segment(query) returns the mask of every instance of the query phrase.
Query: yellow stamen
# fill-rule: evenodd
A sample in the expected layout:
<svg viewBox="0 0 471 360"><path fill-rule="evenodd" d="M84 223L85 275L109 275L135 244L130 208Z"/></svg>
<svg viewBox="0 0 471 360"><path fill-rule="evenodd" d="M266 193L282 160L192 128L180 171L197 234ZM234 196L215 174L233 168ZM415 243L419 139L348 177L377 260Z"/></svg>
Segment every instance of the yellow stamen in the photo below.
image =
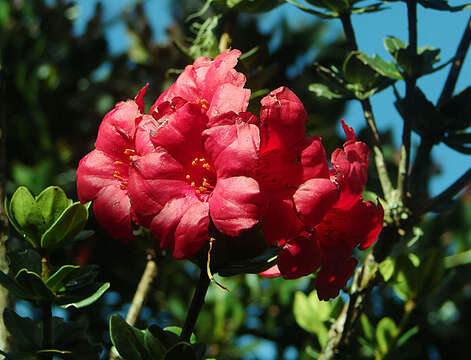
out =
<svg viewBox="0 0 471 360"><path fill-rule="evenodd" d="M122 165L125 163L121 161L115 161L114 164L117 165Z"/></svg>
<svg viewBox="0 0 471 360"><path fill-rule="evenodd" d="M204 162L206 160L204 158L200 158L199 160L200 162Z"/></svg>
<svg viewBox="0 0 471 360"><path fill-rule="evenodd" d="M190 175L188 174L184 177L188 180L190 179Z"/></svg>
<svg viewBox="0 0 471 360"><path fill-rule="evenodd" d="M190 185L193 187L196 185L194 181L193 182L192 181Z"/></svg>
<svg viewBox="0 0 471 360"><path fill-rule="evenodd" d="M200 194L202 192L199 190L194 191L198 194Z"/></svg>
<svg viewBox="0 0 471 360"><path fill-rule="evenodd" d="M131 149L125 149L124 154L126 155L130 155L135 153L135 150Z"/></svg>
<svg viewBox="0 0 471 360"><path fill-rule="evenodd" d="M201 192L207 191L207 188L203 187L205 186L200 186L199 189Z"/></svg>

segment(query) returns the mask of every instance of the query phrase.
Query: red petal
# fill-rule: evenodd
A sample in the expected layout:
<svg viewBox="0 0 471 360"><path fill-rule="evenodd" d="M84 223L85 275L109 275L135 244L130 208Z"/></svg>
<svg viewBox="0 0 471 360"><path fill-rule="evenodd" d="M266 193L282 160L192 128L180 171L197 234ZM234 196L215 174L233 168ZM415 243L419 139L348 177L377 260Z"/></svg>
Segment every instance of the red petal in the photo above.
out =
<svg viewBox="0 0 471 360"><path fill-rule="evenodd" d="M181 197L191 188L184 179L184 170L181 164L179 163L166 152L161 149L156 149L156 152L150 153L135 160L130 168L128 190L131 200L133 208L139 220L144 226L148 226L152 219L170 199Z"/></svg>
<svg viewBox="0 0 471 360"><path fill-rule="evenodd" d="M299 142L303 140L305 133L305 123L307 115L303 105L294 93L284 86L273 91L261 101L262 106L260 118L261 122L261 154L276 149L287 149L292 147Z"/></svg>
<svg viewBox="0 0 471 360"><path fill-rule="evenodd" d="M259 273L259 275L269 278L273 278L281 276L281 272L280 271L278 265L274 265L274 266L268 269L263 272Z"/></svg>
<svg viewBox="0 0 471 360"><path fill-rule="evenodd" d="M119 185L112 185L104 188L99 192L93 206L95 217L103 228L114 238L122 240L126 240L133 239L131 223L130 209L131 209L130 201L125 191L120 189Z"/></svg>
<svg viewBox="0 0 471 360"><path fill-rule="evenodd" d="M296 208L301 219L304 223L310 226L314 226L318 224L326 214L338 200L339 192L336 185L332 183L329 179L310 179L300 186L293 197Z"/></svg>
<svg viewBox="0 0 471 360"><path fill-rule="evenodd" d="M272 245L282 240L290 239L295 236L304 229L304 226L298 217L295 208L292 196L293 191L284 191L270 192L264 193L264 207L262 213L263 232L267 242Z"/></svg>
<svg viewBox="0 0 471 360"><path fill-rule="evenodd" d="M115 165L115 159L103 152L98 150L94 150L81 159L76 173L77 179L77 188L78 196L81 202L87 202L94 199L102 188L115 184L119 184L119 181L114 178L114 171L119 171L121 175L127 177L129 166L128 164Z"/></svg>
<svg viewBox="0 0 471 360"><path fill-rule="evenodd" d="M114 109L107 113L100 126L95 146L97 149L112 155L117 158L122 159L126 159L129 157L123 153L127 149L134 149L133 142L136 126L136 120L140 115L138 106L134 100L130 100L116 104Z"/></svg>
<svg viewBox="0 0 471 360"><path fill-rule="evenodd" d="M303 181L314 178L329 178L329 168L325 151L320 137L315 136L313 137L306 137L303 141L303 148L301 152L301 161L303 172Z"/></svg>
<svg viewBox="0 0 471 360"><path fill-rule="evenodd" d="M330 262L322 265L322 267L316 278L316 288L319 300L325 300L325 301L338 296L340 289L345 287L357 264L357 260L353 258L348 258L343 260Z"/></svg>
<svg viewBox="0 0 471 360"><path fill-rule="evenodd" d="M311 237L299 236L287 243L279 253L277 263L282 276L286 279L294 279L311 274L316 271L320 264L320 253L315 240Z"/></svg>
<svg viewBox="0 0 471 360"><path fill-rule="evenodd" d="M197 105L187 103L175 111L166 115L159 120L162 122L159 129L151 139L155 146L161 146L167 150L172 156L183 164L191 163L194 158L202 153L202 131L206 128L207 117L201 112L201 108Z"/></svg>
<svg viewBox="0 0 471 360"><path fill-rule="evenodd" d="M155 147L152 141L152 137L156 135L160 127L159 123L152 116L148 115L144 115L136 130L135 139L135 148L136 154L142 156L149 153L154 151Z"/></svg>
<svg viewBox="0 0 471 360"><path fill-rule="evenodd" d="M209 202L211 217L217 229L226 234L232 236L238 236L241 231L249 229L258 223L260 211L261 201L260 190L257 182L251 178L240 176L236 177L218 179L217 183Z"/></svg>
<svg viewBox="0 0 471 360"><path fill-rule="evenodd" d="M145 113L144 106L145 105L143 99L145 95L146 91L149 86L149 83L147 83L144 87L140 89L134 100L138 106L141 113Z"/></svg>
<svg viewBox="0 0 471 360"><path fill-rule="evenodd" d="M230 83L227 83L220 86L215 92L212 99L209 109L207 113L208 117L211 118L231 111L237 113L242 112L246 110L249 102L250 94L250 90L238 87Z"/></svg>
<svg viewBox="0 0 471 360"><path fill-rule="evenodd" d="M368 202L359 201L356 206L352 208L350 212L352 220L352 232L355 238L360 238L359 242L355 246L359 244L359 249L363 250L369 247L375 242L381 231L383 226L384 212L379 199L377 207L374 203L368 201Z"/></svg>
<svg viewBox="0 0 471 360"><path fill-rule="evenodd" d="M209 208L208 203L198 201L194 201L187 211L183 215L175 231L175 245L173 255L174 259L182 259L189 258L195 255L209 238L208 232L209 222Z"/></svg>
<svg viewBox="0 0 471 360"><path fill-rule="evenodd" d="M218 177L224 177L239 176L243 175L250 176L257 163L260 140L258 127L254 125L243 123L237 123L234 125L224 125L211 128L204 131L203 135L205 152L210 162L215 168Z"/></svg>

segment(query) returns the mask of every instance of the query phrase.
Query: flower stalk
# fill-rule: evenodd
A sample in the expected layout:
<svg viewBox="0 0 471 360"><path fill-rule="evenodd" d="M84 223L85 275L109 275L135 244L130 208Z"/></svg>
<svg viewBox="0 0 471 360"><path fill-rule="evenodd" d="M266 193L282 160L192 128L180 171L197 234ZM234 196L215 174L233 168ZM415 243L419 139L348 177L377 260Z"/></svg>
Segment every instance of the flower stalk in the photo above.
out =
<svg viewBox="0 0 471 360"><path fill-rule="evenodd" d="M198 283L189 309L185 321L180 337L184 341L189 342L190 338L195 326L198 316L204 304L206 294L209 287L210 281L206 271L202 270L200 274L199 282Z"/></svg>

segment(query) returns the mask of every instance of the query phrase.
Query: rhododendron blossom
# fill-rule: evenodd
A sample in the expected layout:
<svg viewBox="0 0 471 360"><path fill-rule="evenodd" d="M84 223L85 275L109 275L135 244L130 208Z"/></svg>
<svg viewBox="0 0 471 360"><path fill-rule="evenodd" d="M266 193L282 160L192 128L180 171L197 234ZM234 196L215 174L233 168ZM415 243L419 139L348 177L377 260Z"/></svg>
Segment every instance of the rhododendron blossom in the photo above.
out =
<svg viewBox="0 0 471 360"><path fill-rule="evenodd" d="M134 136L137 123L141 120L144 109L143 99L147 85L138 92L136 99L118 103L115 108L106 114L99 128L94 150L87 155L80 161L77 171L77 189L79 198L82 203L94 200L93 206L95 215L100 224L115 238L123 240L132 239L131 214L131 207L127 189L128 183L129 164L135 152L134 145Z"/></svg>
<svg viewBox="0 0 471 360"><path fill-rule="evenodd" d="M173 85L160 96L150 110L150 115L144 114L143 103L144 88L135 99L117 105L104 119L100 127L95 150L81 160L77 173L78 192L81 202L95 200L94 209L97 219L110 234L117 238L128 239L132 237L131 221L150 229L162 248L170 249L176 259L192 258L212 236L218 238L218 233L235 238L260 223L268 246L281 247L276 266L262 273L265 277L282 276L287 279L298 278L318 271L316 286L319 298L325 300L336 296L351 276L358 262L352 256L354 248L365 249L374 242L382 228L383 214L381 206L363 200L361 194L366 184L369 149L365 144L356 140L353 130L343 123L347 139L343 147L332 154L330 169L320 136L305 136L307 115L303 105L294 93L285 87L278 88L262 99L260 119L246 111L251 91L244 88L245 76L234 69L241 51L229 49L213 59L199 58L185 69Z"/></svg>

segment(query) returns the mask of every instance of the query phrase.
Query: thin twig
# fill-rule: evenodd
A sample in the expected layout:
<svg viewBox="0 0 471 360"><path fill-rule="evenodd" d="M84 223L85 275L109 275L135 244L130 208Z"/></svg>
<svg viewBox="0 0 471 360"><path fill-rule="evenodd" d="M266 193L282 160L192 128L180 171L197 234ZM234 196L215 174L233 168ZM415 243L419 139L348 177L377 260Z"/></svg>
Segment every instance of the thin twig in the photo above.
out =
<svg viewBox="0 0 471 360"><path fill-rule="evenodd" d="M471 16L467 24L462 37L459 45L456 52L452 67L451 68L440 97L438 101L438 106L442 105L448 100L452 97L457 81L459 75L466 55L468 51L471 41Z"/></svg>
<svg viewBox="0 0 471 360"><path fill-rule="evenodd" d="M406 115L404 119L403 131L398 172L398 180L397 185L399 197L402 202L405 203L408 196L408 175L410 163L411 132L412 130L412 121L415 115L415 99L416 76L417 42L417 0L407 0L407 5L409 29L409 44L408 48L409 56L412 62L412 73L407 75L406 80Z"/></svg>
<svg viewBox="0 0 471 360"><path fill-rule="evenodd" d="M433 210L443 203L450 200L462 190L463 190L465 186L471 183L471 168L456 181L445 190L441 193L435 197L431 199L422 206L418 208L413 210L414 215L418 217L428 212Z"/></svg>
<svg viewBox="0 0 471 360"><path fill-rule="evenodd" d="M207 275L206 271L202 270L201 272L199 281L189 309L185 321L180 337L184 341L189 342L190 338L195 326L198 316L204 304L204 300L210 283L210 279Z"/></svg>
<svg viewBox="0 0 471 360"><path fill-rule="evenodd" d="M388 201L391 199L393 191L392 183L388 174L385 161L381 147L381 143L379 134L373 112L370 100L368 98L360 101L370 133L372 141L374 157L379 179L381 184L384 196ZM358 50L358 47L349 12L340 15L340 17L348 44L350 51Z"/></svg>
<svg viewBox="0 0 471 360"><path fill-rule="evenodd" d="M131 325L135 324L139 316L142 309L145 304L150 292L150 290L158 272L155 254L153 250L148 250L147 259L146 265L142 276L140 280L132 301L128 312L126 318L127 323Z"/></svg>

